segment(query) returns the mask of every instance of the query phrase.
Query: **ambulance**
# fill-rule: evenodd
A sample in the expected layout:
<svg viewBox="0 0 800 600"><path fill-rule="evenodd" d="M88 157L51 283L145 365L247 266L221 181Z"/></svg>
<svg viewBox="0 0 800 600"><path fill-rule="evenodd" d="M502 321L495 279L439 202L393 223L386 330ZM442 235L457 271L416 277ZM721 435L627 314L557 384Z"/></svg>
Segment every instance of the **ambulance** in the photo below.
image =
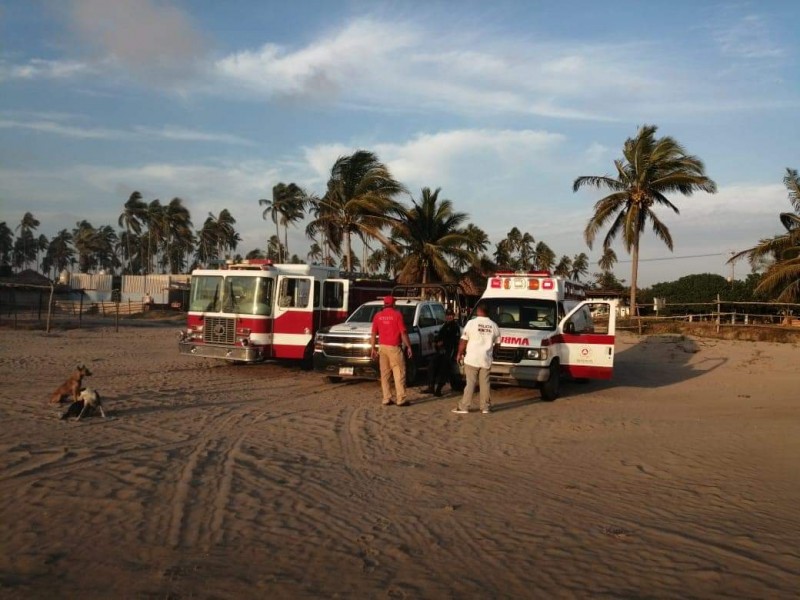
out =
<svg viewBox="0 0 800 600"><path fill-rule="evenodd" d="M391 282L343 277L338 269L326 266L299 264L275 264L265 259L251 259L235 264L227 264L221 269L198 269L192 272L186 328L180 332L178 340L179 352L188 356L217 359L235 363L250 363L273 359L299 359L310 369L314 335L319 329L342 322L362 303L391 293Z"/></svg>
<svg viewBox="0 0 800 600"><path fill-rule="evenodd" d="M500 272L489 277L486 289L480 300L486 308L489 317L497 323L501 333L499 341L494 350L490 379L493 383L538 388L544 401L553 401L558 397L561 381L566 377L574 380L609 379L613 373L616 309L616 302L605 300L587 300L585 286L547 272L536 271L524 273Z"/></svg>

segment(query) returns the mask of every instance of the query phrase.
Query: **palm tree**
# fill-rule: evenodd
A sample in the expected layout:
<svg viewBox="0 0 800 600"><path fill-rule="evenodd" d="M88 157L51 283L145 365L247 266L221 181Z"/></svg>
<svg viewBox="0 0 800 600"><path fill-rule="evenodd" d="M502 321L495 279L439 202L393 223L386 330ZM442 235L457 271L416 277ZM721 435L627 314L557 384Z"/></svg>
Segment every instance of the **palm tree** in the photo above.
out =
<svg viewBox="0 0 800 600"><path fill-rule="evenodd" d="M271 260L275 262L281 262L281 257L284 251L282 244L278 235L273 235L268 239L266 257Z"/></svg>
<svg viewBox="0 0 800 600"><path fill-rule="evenodd" d="M76 227L72 232L72 237L74 246L78 254L78 261L79 271L86 273L96 265L94 253L96 232L94 227L87 220L83 220L76 223Z"/></svg>
<svg viewBox="0 0 800 600"><path fill-rule="evenodd" d="M479 227L469 222L462 230L463 235L468 239L466 249L470 251L470 255L465 257L458 256L453 258L453 268L461 272L465 270L476 266L476 262L472 261L474 257L479 257L485 253L489 246L490 241L488 235ZM480 257L477 261L480 262Z"/></svg>
<svg viewBox="0 0 800 600"><path fill-rule="evenodd" d="M10 264L14 245L13 240L13 232L8 226L5 221L0 222L0 264Z"/></svg>
<svg viewBox="0 0 800 600"><path fill-rule="evenodd" d="M393 248L391 242L382 232L383 228L392 224L393 220L391 214L397 211L398 204L393 200L393 196L406 191L404 186L395 180L386 166L380 162L375 154L364 150L358 150L354 154L338 158L332 168L325 195L314 204L313 211L316 217L308 226L305 233L312 238L319 232L323 232L331 246L337 254L343 254L347 270L352 272L352 259L351 238L354 233L365 239L376 239L389 248Z"/></svg>
<svg viewBox="0 0 800 600"><path fill-rule="evenodd" d="M194 250L194 235L192 231L192 223L189 210L184 206L181 198L175 197L164 208L163 218L165 238L163 259L162 263L168 267L170 273L177 273L184 269L187 256Z"/></svg>
<svg viewBox="0 0 800 600"><path fill-rule="evenodd" d="M67 229L62 229L49 243L43 262L43 270L46 271L53 267L55 275L74 262L74 256L75 252L72 246L73 236Z"/></svg>
<svg viewBox="0 0 800 600"><path fill-rule="evenodd" d="M241 239L239 235L235 230L234 225L237 222L227 209L223 209L216 218L209 212L209 217L213 223L214 235L217 246L218 257L223 255L226 249L231 252L235 251Z"/></svg>
<svg viewBox="0 0 800 600"><path fill-rule="evenodd" d="M509 269L513 269L512 249L508 239L506 238L497 243L495 247L494 260L499 266Z"/></svg>
<svg viewBox="0 0 800 600"><path fill-rule="evenodd" d="M572 266L570 272L570 278L578 282L580 282L582 276L588 275L589 258L585 253L581 252L573 257L572 262Z"/></svg>
<svg viewBox="0 0 800 600"><path fill-rule="evenodd" d="M311 245L308 253L307 254L307 258L310 262L315 263L321 262L324 256L323 251L319 244L315 240Z"/></svg>
<svg viewBox="0 0 800 600"><path fill-rule="evenodd" d="M23 217L20 223L15 229L20 231L22 264L27 268L28 262L33 258L36 251L36 242L33 237L33 232L40 226L40 221L33 216L31 212L26 212Z"/></svg>
<svg viewBox="0 0 800 600"><path fill-rule="evenodd" d="M638 131L636 137L627 139L623 147L623 159L615 160L616 178L608 176L580 176L574 182L572 191L577 191L584 185L611 190L611 194L596 202L593 215L588 222L584 232L585 241L591 247L599 230L610 222L610 226L603 242L603 248L609 247L617 235L621 233L624 246L632 258L632 269L630 302L631 310L635 312L640 239L646 225L650 220L654 233L672 250L673 242L669 231L652 209L656 205L668 207L678 214L679 210L665 195L672 193L679 193L690 197L695 191L716 192L716 183L706 176L703 162L696 157L687 155L683 147L671 137L655 138L657 127L653 125L643 125Z"/></svg>
<svg viewBox="0 0 800 600"><path fill-rule="evenodd" d="M285 232L285 247L288 254L288 224L302 219L305 214L305 207L307 200L307 195L302 189L294 183L285 184L281 182L272 187L272 199L259 199L259 205L266 205L261 217L265 220L269 214L276 227L276 234L280 237L279 225L283 225ZM278 262L283 259L279 255Z"/></svg>
<svg viewBox="0 0 800 600"><path fill-rule="evenodd" d="M743 256L747 256L752 266L756 265L763 259L770 256L775 259L767 268L756 288L756 292L776 296L777 302L797 302L800 297L800 177L797 170L787 168L783 181L787 189L789 199L794 212L780 213L779 218L787 233L762 240L754 247L739 253L730 258L728 262L732 262Z"/></svg>
<svg viewBox="0 0 800 600"><path fill-rule="evenodd" d="M147 204L142 200L142 196L138 191L134 191L124 205L123 211L120 215L118 221L118 226L124 226L126 234L125 239L127 264L127 272L132 274L131 263L132 252L130 243L133 239L132 233L139 235L147 216Z"/></svg>
<svg viewBox="0 0 800 600"><path fill-rule="evenodd" d="M400 258L398 282L403 283L419 282L428 283L432 275L438 281L454 281L456 277L447 259L454 258L470 263L477 263L477 257L469 248L471 241L460 226L468 219L468 214L454 211L452 201L445 199L440 201L438 197L441 189L437 188L434 192L426 187L422 189L420 202L412 199L412 207L398 211L398 219L392 230L392 239L400 250Z"/></svg>
<svg viewBox="0 0 800 600"><path fill-rule="evenodd" d="M556 254L545 242L540 241L536 246L534 253L534 261L535 269L541 271L551 271L555 263Z"/></svg>
<svg viewBox="0 0 800 600"><path fill-rule="evenodd" d="M39 253L46 253L47 249L49 245L49 239L43 233L37 238L36 249L36 264L39 265ZM42 271L44 274L45 270L42 266Z"/></svg>
<svg viewBox="0 0 800 600"><path fill-rule="evenodd" d="M554 270L554 275L565 277L569 277L572 270L572 259L566 255L562 255L559 261Z"/></svg>
<svg viewBox="0 0 800 600"><path fill-rule="evenodd" d="M613 269L613 265L618 261L617 256L614 250L608 246L603 249L603 253L597 264L604 273L609 272Z"/></svg>

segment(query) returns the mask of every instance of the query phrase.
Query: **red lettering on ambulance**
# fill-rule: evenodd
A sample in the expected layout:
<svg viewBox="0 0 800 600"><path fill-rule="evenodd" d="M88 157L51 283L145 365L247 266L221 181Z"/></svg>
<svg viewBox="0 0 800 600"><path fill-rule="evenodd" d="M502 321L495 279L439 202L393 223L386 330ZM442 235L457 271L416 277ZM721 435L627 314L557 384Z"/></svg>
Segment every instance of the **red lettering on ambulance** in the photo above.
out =
<svg viewBox="0 0 800 600"><path fill-rule="evenodd" d="M500 339L501 344L504 344L520 346L529 346L530 344L528 339L523 337L502 336Z"/></svg>

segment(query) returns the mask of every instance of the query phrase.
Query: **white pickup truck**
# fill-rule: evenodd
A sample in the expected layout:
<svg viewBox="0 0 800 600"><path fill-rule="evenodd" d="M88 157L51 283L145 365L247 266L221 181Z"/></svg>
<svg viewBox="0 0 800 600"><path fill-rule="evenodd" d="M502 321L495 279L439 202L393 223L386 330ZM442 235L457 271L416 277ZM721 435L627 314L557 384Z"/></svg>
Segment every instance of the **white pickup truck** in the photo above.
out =
<svg viewBox="0 0 800 600"><path fill-rule="evenodd" d="M376 313L383 309L383 301L372 301L361 305L345 322L319 330L314 339L313 369L325 375L330 382L338 382L345 378L379 379L379 365L371 356L370 340L372 321ZM395 298L395 307L402 314L413 349L413 357L406 362L406 380L409 385L416 381L420 369L426 367L429 358L435 351L434 338L445 321L445 307L441 302L416 298Z"/></svg>

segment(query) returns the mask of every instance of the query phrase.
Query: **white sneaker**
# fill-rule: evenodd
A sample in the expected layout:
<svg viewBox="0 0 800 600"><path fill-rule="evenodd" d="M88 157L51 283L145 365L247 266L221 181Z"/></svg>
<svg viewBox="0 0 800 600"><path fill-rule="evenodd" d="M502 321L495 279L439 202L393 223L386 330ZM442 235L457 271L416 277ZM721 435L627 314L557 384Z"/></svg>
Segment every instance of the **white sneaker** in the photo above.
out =
<svg viewBox="0 0 800 600"><path fill-rule="evenodd" d="M490 414L491 412L491 408L485 408L487 409L482 409L482 414Z"/></svg>
<svg viewBox="0 0 800 600"><path fill-rule="evenodd" d="M468 410L462 409L458 407L455 408L450 411L456 414L468 414L469 412Z"/></svg>

